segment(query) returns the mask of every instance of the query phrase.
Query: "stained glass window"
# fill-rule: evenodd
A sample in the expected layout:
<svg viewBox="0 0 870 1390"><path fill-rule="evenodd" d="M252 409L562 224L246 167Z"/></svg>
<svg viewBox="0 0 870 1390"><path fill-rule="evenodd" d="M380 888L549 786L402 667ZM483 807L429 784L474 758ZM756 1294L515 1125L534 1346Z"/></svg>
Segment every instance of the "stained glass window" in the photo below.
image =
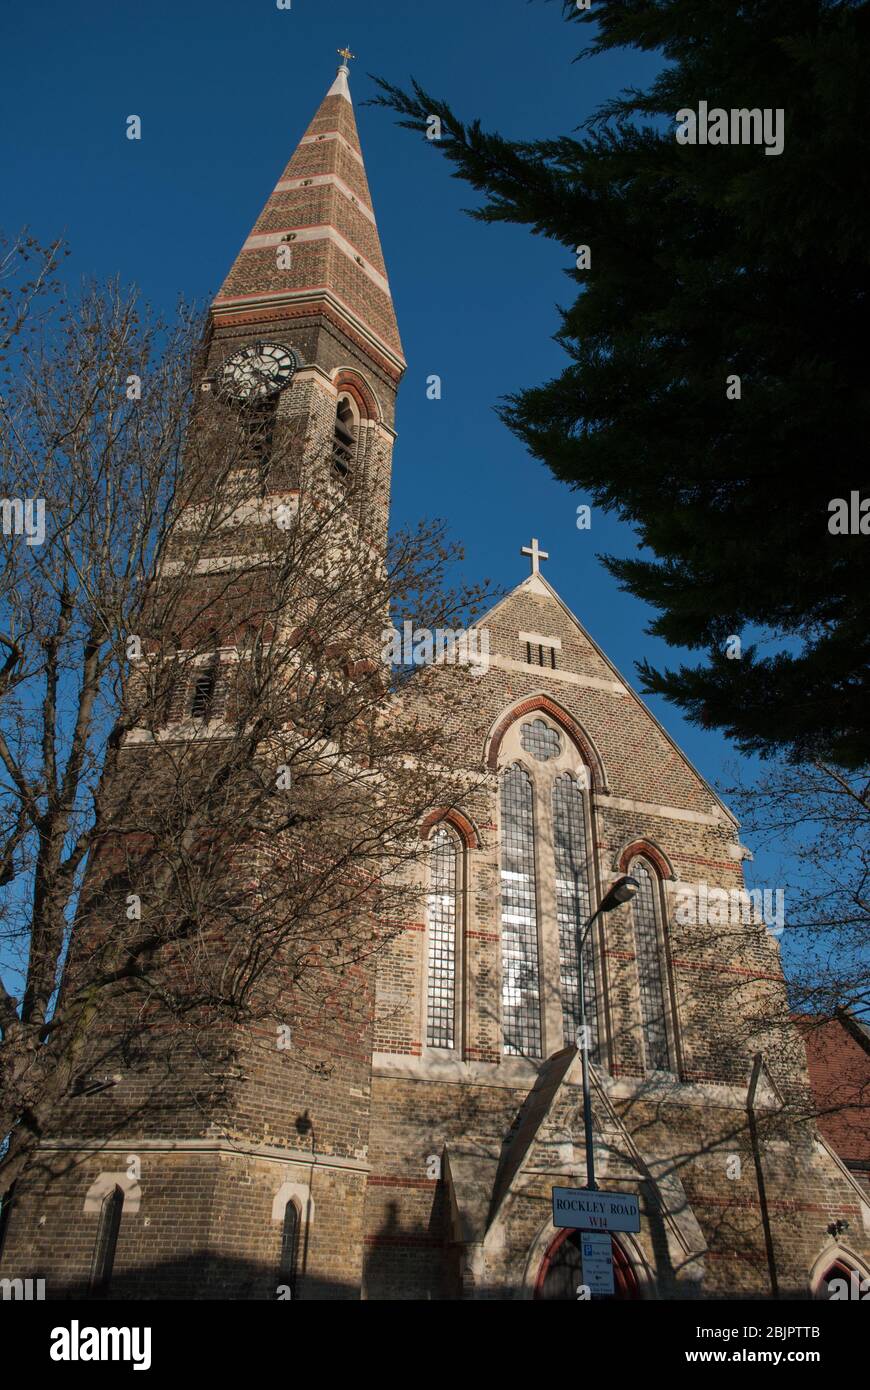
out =
<svg viewBox="0 0 870 1390"><path fill-rule="evenodd" d="M546 724L543 719L537 719L523 725L521 729L521 743L525 751L529 752L539 761L547 761L558 756L561 751L561 741L558 733Z"/></svg>
<svg viewBox="0 0 870 1390"><path fill-rule="evenodd" d="M501 784L502 841L501 846L502 1002L504 1049L509 1054L540 1056L542 1047L540 1008L538 929L535 870L533 792L530 778L522 768L513 765L503 773Z"/></svg>

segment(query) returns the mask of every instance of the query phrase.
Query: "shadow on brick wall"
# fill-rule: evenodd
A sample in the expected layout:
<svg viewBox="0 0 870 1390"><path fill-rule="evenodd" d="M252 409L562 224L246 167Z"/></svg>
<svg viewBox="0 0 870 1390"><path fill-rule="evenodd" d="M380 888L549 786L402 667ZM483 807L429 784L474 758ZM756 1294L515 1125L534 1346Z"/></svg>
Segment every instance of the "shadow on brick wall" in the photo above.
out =
<svg viewBox="0 0 870 1390"><path fill-rule="evenodd" d="M65 1283L55 1278L46 1278L46 1301L83 1301L95 1306L107 1302L187 1301L208 1300L235 1301L280 1301L274 1271L255 1261L216 1257L206 1252L191 1251L179 1260L146 1265L136 1270L114 1273L108 1294L97 1297L89 1293L87 1282L79 1279ZM299 1291L297 1300L359 1301L359 1287L353 1283L308 1276ZM2 1277L12 1277L12 1271L2 1270Z"/></svg>

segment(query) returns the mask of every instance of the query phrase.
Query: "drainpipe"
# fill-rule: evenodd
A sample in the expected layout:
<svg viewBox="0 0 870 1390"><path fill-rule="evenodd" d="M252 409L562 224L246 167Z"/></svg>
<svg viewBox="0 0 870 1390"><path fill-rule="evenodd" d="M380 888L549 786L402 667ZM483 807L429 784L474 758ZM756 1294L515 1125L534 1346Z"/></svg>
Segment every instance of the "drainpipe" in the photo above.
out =
<svg viewBox="0 0 870 1390"><path fill-rule="evenodd" d="M772 1298L779 1299L779 1290L774 1249L769 1218L765 1184L755 1113L755 1101L757 1088L763 1065L763 1055L759 1053L754 1056L753 1069L747 1096L747 1108L749 1127L765 1243Z"/></svg>

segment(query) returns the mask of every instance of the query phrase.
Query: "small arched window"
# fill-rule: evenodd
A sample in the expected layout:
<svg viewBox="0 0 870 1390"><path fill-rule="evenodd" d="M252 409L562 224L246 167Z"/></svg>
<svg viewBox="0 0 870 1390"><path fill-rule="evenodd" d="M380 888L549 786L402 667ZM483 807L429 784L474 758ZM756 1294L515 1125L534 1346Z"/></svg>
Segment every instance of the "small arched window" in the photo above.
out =
<svg viewBox="0 0 870 1390"><path fill-rule="evenodd" d="M334 430L332 457L333 470L342 480L350 479L356 454L359 418L354 402L349 395L341 395L338 400Z"/></svg>
<svg viewBox="0 0 870 1390"><path fill-rule="evenodd" d="M501 934L502 956L502 1021L505 1053L539 1057L542 1050L542 1037L540 1005L538 915L535 864L535 839L532 779L521 766L514 765L505 769L501 779Z"/></svg>
<svg viewBox="0 0 870 1390"><path fill-rule="evenodd" d="M667 1003L669 992L663 954L664 945L661 924L659 881L651 867L642 859L634 859L628 872L638 881L639 889L632 903L636 960L639 985L642 1034L646 1071L670 1071L672 1067L667 1021Z"/></svg>
<svg viewBox="0 0 870 1390"><path fill-rule="evenodd" d="M428 958L427 991L427 1046L440 1048L453 1048L455 1044L457 933L458 846L451 834L442 826L431 836L429 860L429 890L427 898Z"/></svg>
<svg viewBox="0 0 870 1390"><path fill-rule="evenodd" d="M196 666L192 673L193 688L190 706L190 714L195 719L208 720L218 713L216 702L220 672L220 653L221 640L217 630L212 629L202 644L201 650L205 653L210 653L205 664Z"/></svg>
<svg viewBox="0 0 870 1390"><path fill-rule="evenodd" d="M294 1201L290 1200L286 1205L282 1227L282 1238L278 1280L279 1284L290 1289L291 1299L297 1296L297 1284L299 1233L300 1228L299 1211Z"/></svg>
<svg viewBox="0 0 870 1390"><path fill-rule="evenodd" d="M103 1199L99 1217L99 1223L92 1266L90 1285L91 1295L97 1297L104 1296L108 1291L111 1281L124 1203L124 1191L117 1184Z"/></svg>
<svg viewBox="0 0 870 1390"><path fill-rule="evenodd" d="M552 793L556 904L559 931L560 985L564 1041L577 1042L580 1022L579 977L577 953L577 931L583 929L590 915L589 862L583 792L573 776L566 774L555 779ZM597 997L592 932L586 936L583 952L585 1010L590 1052L595 1055L598 1040Z"/></svg>
<svg viewBox="0 0 870 1390"><path fill-rule="evenodd" d="M197 676L194 681L193 694L191 704L191 714L194 719L208 719L213 706L217 677L216 669L212 667Z"/></svg>

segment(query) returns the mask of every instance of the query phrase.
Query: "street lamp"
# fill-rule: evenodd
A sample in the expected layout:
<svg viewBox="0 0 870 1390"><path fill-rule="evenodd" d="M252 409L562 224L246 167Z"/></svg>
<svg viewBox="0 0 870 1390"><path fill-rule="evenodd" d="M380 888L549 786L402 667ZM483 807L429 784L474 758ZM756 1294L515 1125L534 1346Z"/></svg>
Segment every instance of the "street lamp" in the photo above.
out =
<svg viewBox="0 0 870 1390"><path fill-rule="evenodd" d="M591 1113L586 1015L583 950L589 931L599 915L609 912L633 899L639 889L639 882L632 876L624 875L614 882L599 905L581 930L579 922L575 931L577 949L580 1010L580 1045L582 1072L583 1102L586 1160L586 1190L597 1190L594 1173L594 1158Z"/></svg>

